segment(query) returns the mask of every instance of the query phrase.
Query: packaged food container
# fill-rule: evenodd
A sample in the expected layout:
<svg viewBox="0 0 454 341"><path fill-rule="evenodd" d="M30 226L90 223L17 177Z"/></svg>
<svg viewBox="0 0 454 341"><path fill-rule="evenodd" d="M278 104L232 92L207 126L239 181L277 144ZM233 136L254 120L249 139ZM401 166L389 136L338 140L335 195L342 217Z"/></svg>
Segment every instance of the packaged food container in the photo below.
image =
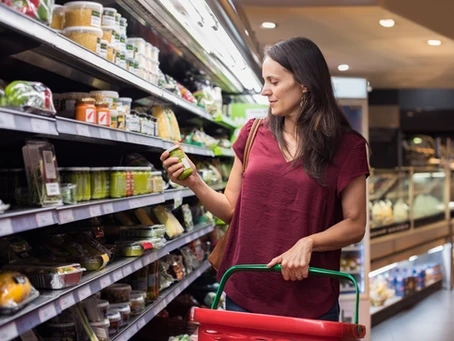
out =
<svg viewBox="0 0 454 341"><path fill-rule="evenodd" d="M109 336L112 337L118 334L120 329L120 324L122 320L121 317L120 313L116 311L113 311L109 310L106 315L110 323L109 330Z"/></svg>
<svg viewBox="0 0 454 341"><path fill-rule="evenodd" d="M77 336L74 322L69 322L67 323L46 323L45 327L49 333L49 336L58 340L72 341L76 341L77 340Z"/></svg>
<svg viewBox="0 0 454 341"><path fill-rule="evenodd" d="M112 110L110 111L111 119L111 126L109 127L116 129L117 129L118 125L117 127L118 111L116 110Z"/></svg>
<svg viewBox="0 0 454 341"><path fill-rule="evenodd" d="M156 62L152 61L151 64L151 73L154 74L158 74L159 70L159 62Z"/></svg>
<svg viewBox="0 0 454 341"><path fill-rule="evenodd" d="M120 51L122 52L117 53L116 64L121 67L121 68L126 69L126 56L125 51Z"/></svg>
<svg viewBox="0 0 454 341"><path fill-rule="evenodd" d="M159 77L159 73L151 73L151 78L150 83L153 84L157 86L158 84Z"/></svg>
<svg viewBox="0 0 454 341"><path fill-rule="evenodd" d="M117 126L118 129L122 130L126 130L126 114L123 107L119 108L118 109Z"/></svg>
<svg viewBox="0 0 454 341"><path fill-rule="evenodd" d="M138 297L142 297L144 299L144 303L146 301L147 297L147 293L145 289L143 290L132 290L130 294L131 304L132 307L132 300Z"/></svg>
<svg viewBox="0 0 454 341"><path fill-rule="evenodd" d="M107 59L107 55L108 47L109 44L107 40L101 40L100 47L100 56L106 59Z"/></svg>
<svg viewBox="0 0 454 341"><path fill-rule="evenodd" d="M131 292L130 302L131 304L131 317L135 317L141 314L145 309L145 305L146 293L144 292L135 292Z"/></svg>
<svg viewBox="0 0 454 341"><path fill-rule="evenodd" d="M115 31L115 27L113 26L102 26L103 35L102 36L102 40L105 40L110 44L114 43L113 35Z"/></svg>
<svg viewBox="0 0 454 341"><path fill-rule="evenodd" d="M127 59L126 62L126 69L132 73L133 73L134 69L134 59Z"/></svg>
<svg viewBox="0 0 454 341"><path fill-rule="evenodd" d="M113 198L122 198L126 197L126 174L125 167L112 167L110 170L110 197Z"/></svg>
<svg viewBox="0 0 454 341"><path fill-rule="evenodd" d="M104 299L106 299L111 305L121 303L128 303L130 300L130 293L132 289L130 285L128 284L119 283L115 283L104 289L103 292Z"/></svg>
<svg viewBox="0 0 454 341"><path fill-rule="evenodd" d="M2 269L18 271L25 274L29 279L31 283L35 288L42 289L61 289L77 285L80 281L83 273L86 270L77 263L63 264L49 264L43 263L41 264L9 264L4 266Z"/></svg>
<svg viewBox="0 0 454 341"><path fill-rule="evenodd" d="M6 314L4 315L12 314L23 308L39 296L39 292L33 287L26 276L16 271L7 271L0 273L0 290L2 294L0 297L0 314Z"/></svg>
<svg viewBox="0 0 454 341"><path fill-rule="evenodd" d="M125 34L121 33L120 34L120 39L119 48L121 51L125 51L124 53L125 55L125 59L126 57L126 40L127 38Z"/></svg>
<svg viewBox="0 0 454 341"><path fill-rule="evenodd" d="M160 51L157 47L153 46L152 49L152 55L151 57L152 61L159 62L159 55Z"/></svg>
<svg viewBox="0 0 454 341"><path fill-rule="evenodd" d="M110 61L110 62L115 63L115 48L113 44L108 44L107 53L106 59Z"/></svg>
<svg viewBox="0 0 454 341"><path fill-rule="evenodd" d="M98 322L94 322L90 323L91 326L98 340L99 341L110 341L109 333L110 323L109 319L107 317L104 321Z"/></svg>
<svg viewBox="0 0 454 341"><path fill-rule="evenodd" d="M126 196L133 196L134 194L134 167L125 167L126 177Z"/></svg>
<svg viewBox="0 0 454 341"><path fill-rule="evenodd" d="M78 258L78 260L84 268L88 271L97 271L103 269L107 264L110 259L109 258L106 254L101 254L101 255L82 257Z"/></svg>
<svg viewBox="0 0 454 341"><path fill-rule="evenodd" d="M137 47L138 51L138 53L142 54L146 56L146 41L142 38L128 38L128 43L132 43L133 44Z"/></svg>
<svg viewBox="0 0 454 341"><path fill-rule="evenodd" d="M129 323L131 312L130 302L124 302L126 303L116 304L111 304L109 310L112 311L116 311L120 313L121 317L120 328L124 327L125 326Z"/></svg>
<svg viewBox="0 0 454 341"><path fill-rule="evenodd" d="M117 254L123 257L139 257L143 255L144 251L144 247L140 244L139 244L132 242L124 242L120 241L116 243Z"/></svg>
<svg viewBox="0 0 454 341"><path fill-rule="evenodd" d="M154 225L152 226L141 225L137 226L120 226L120 235L122 239L144 239L158 237L156 236L162 237L161 233L161 229L165 235L165 225Z"/></svg>
<svg viewBox="0 0 454 341"><path fill-rule="evenodd" d="M150 83L151 83L151 72L148 70L146 70L145 73L145 80Z"/></svg>
<svg viewBox="0 0 454 341"><path fill-rule="evenodd" d="M145 67L146 71L151 72L152 67L152 63L151 59L147 58L145 60Z"/></svg>
<svg viewBox="0 0 454 341"><path fill-rule="evenodd" d="M127 19L122 17L121 17L119 21L120 29L120 34L123 34L125 37L127 34Z"/></svg>
<svg viewBox="0 0 454 341"><path fill-rule="evenodd" d="M137 75L142 78L145 79L146 79L146 69L143 67L139 67L138 73Z"/></svg>
<svg viewBox="0 0 454 341"><path fill-rule="evenodd" d="M49 142L37 140L30 140L22 149L23 158L25 167L30 198L33 205L45 207L59 206L63 204L60 187L60 179L54 146Z"/></svg>
<svg viewBox="0 0 454 341"><path fill-rule="evenodd" d="M104 7L103 11L102 22L102 26L108 26L115 27L115 17L117 13L117 9L113 8Z"/></svg>
<svg viewBox="0 0 454 341"><path fill-rule="evenodd" d="M60 110L58 113L59 116L61 116L69 118L75 118L75 110L77 101L82 99L85 98L90 97L88 93L74 92L69 92L71 93L66 93L60 94Z"/></svg>
<svg viewBox="0 0 454 341"><path fill-rule="evenodd" d="M83 200L84 186L85 186L84 181L82 174L82 168L70 167L72 168L64 168L60 171L62 171L62 177L65 182L75 184L76 186L76 201L78 202Z"/></svg>
<svg viewBox="0 0 454 341"><path fill-rule="evenodd" d="M71 205L77 204L77 185L75 184L71 184L65 183L61 185L62 199L64 204Z"/></svg>
<svg viewBox="0 0 454 341"><path fill-rule="evenodd" d="M167 150L168 154L169 152L169 157L174 157L178 158L181 163L183 164L184 168L184 169L183 173L179 176L178 175L178 180L182 181L192 174L193 172L188 160L185 155L183 151L179 146L175 145Z"/></svg>
<svg viewBox="0 0 454 341"><path fill-rule="evenodd" d="M128 114L129 114L131 110L132 98L122 97L118 99L118 102L121 103L125 113Z"/></svg>
<svg viewBox="0 0 454 341"><path fill-rule="evenodd" d="M64 29L63 34L68 38L88 49L95 53L99 50L100 43L102 35L102 31L100 28L88 27L76 26L72 26Z"/></svg>
<svg viewBox="0 0 454 341"><path fill-rule="evenodd" d="M100 125L101 126L110 127L111 122L110 118L110 114L109 103L107 102L97 102L96 105L96 114L97 112L96 119L96 124Z"/></svg>
<svg viewBox="0 0 454 341"><path fill-rule="evenodd" d="M158 171L154 171L153 173L152 171L152 179L153 189L153 193L160 193L164 191L164 182L162 176L162 172Z"/></svg>
<svg viewBox="0 0 454 341"><path fill-rule="evenodd" d="M117 12L115 16L115 28L118 33L120 32L120 21L121 17L122 17L120 13Z"/></svg>
<svg viewBox="0 0 454 341"><path fill-rule="evenodd" d="M91 200L91 179L90 168L86 167L82 167L84 168L80 168L81 170L83 185L83 196L82 201L87 201Z"/></svg>
<svg viewBox="0 0 454 341"><path fill-rule="evenodd" d="M138 59L139 63L139 68L142 67L142 68L146 68L147 60L146 56L144 55L146 54L137 53L139 54L136 54L135 58Z"/></svg>
<svg viewBox="0 0 454 341"><path fill-rule="evenodd" d="M116 52L120 52L121 51L120 46L120 35L119 31L115 30L114 32L113 30L113 43L115 46Z"/></svg>
<svg viewBox="0 0 454 341"><path fill-rule="evenodd" d="M126 55L128 59L135 59L136 57L136 52L137 48L133 43L128 40L126 46Z"/></svg>
<svg viewBox="0 0 454 341"><path fill-rule="evenodd" d="M108 197L110 192L109 175L109 168L100 167L96 168L90 168L91 176L91 183L92 199L103 199Z"/></svg>
<svg viewBox="0 0 454 341"><path fill-rule="evenodd" d="M152 50L153 46L148 42L146 42L145 47L145 55L147 59L151 59L152 57Z"/></svg>
<svg viewBox="0 0 454 341"><path fill-rule="evenodd" d="M79 100L76 102L75 113L75 119L83 122L95 124L96 122L96 110L95 101L93 98L87 97L89 98L83 98Z"/></svg>
<svg viewBox="0 0 454 341"><path fill-rule="evenodd" d="M153 136L157 136L158 129L158 125L157 118L151 115L150 114L150 118L152 125L152 134Z"/></svg>
<svg viewBox="0 0 454 341"><path fill-rule="evenodd" d="M104 316L106 316L110 305L108 301L106 300L98 300L98 304L97 306L102 312Z"/></svg>
<svg viewBox="0 0 454 341"><path fill-rule="evenodd" d="M88 27L101 28L101 18L103 11L103 6L99 3L88 1L75 1L73 2L68 2L64 5L65 15L65 28L74 27L78 27L83 26Z"/></svg>
<svg viewBox="0 0 454 341"><path fill-rule="evenodd" d="M51 28L60 31L62 31L64 28L65 11L63 6L59 5L54 5L53 8L52 15Z"/></svg>
<svg viewBox="0 0 454 341"><path fill-rule="evenodd" d="M109 109L113 109L116 110L117 108L117 103L119 96L118 92L112 91L94 91L90 92L90 97L94 97L97 102L105 102L109 103Z"/></svg>

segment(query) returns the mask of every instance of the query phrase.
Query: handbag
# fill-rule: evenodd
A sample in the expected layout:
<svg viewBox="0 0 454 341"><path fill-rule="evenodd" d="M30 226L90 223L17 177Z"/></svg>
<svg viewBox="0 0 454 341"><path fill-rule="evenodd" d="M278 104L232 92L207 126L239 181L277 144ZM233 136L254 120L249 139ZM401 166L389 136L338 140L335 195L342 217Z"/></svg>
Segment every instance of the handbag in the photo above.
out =
<svg viewBox="0 0 454 341"><path fill-rule="evenodd" d="M212 266L217 272L220 266L224 256L226 246L228 241L230 228L227 228L225 233L218 242L213 250L208 257L208 260ZM243 167L242 171L243 175L247 167L250 152L252 148L252 145L256 135L262 119L256 119L253 123L246 142L243 159Z"/></svg>

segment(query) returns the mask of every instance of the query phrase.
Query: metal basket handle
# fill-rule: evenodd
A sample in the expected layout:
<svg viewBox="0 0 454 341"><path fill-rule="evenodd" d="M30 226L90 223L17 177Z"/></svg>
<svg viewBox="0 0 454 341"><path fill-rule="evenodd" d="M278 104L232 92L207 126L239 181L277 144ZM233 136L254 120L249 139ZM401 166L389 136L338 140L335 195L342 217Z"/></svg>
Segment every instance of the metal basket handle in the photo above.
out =
<svg viewBox="0 0 454 341"><path fill-rule="evenodd" d="M277 265L269 269L266 265L255 264L257 265L240 265L234 266L227 270L221 279L219 287L217 291L216 296L212 304L211 309L217 309L222 294L227 281L234 273L241 272L279 272L283 269L281 265ZM354 320L354 324L358 324L359 298L359 291L358 287L357 282L354 277L350 274L331 270L328 270L312 267L309 268L309 273L315 275L326 276L339 279L348 279L354 284L356 297L355 311Z"/></svg>

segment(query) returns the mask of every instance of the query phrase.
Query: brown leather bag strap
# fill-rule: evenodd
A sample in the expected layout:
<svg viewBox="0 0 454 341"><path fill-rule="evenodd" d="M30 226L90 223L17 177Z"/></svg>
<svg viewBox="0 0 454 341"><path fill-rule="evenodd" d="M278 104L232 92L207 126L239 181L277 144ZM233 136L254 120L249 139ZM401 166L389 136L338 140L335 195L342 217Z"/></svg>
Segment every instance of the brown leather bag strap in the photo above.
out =
<svg viewBox="0 0 454 341"><path fill-rule="evenodd" d="M252 126L247 139L244 152L243 163L243 174L246 170L249 158L249 155L252 148L253 142L256 136L258 130L261 123L262 119L255 119Z"/></svg>

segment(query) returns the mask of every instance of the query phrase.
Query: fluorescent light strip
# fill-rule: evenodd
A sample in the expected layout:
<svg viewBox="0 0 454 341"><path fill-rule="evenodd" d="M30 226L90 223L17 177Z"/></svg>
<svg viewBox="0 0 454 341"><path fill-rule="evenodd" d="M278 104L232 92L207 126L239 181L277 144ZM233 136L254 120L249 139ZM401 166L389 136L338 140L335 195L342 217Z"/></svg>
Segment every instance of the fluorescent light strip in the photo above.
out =
<svg viewBox="0 0 454 341"><path fill-rule="evenodd" d="M442 245L438 246L427 251L429 252L426 253L431 254L443 251L444 247L445 246Z"/></svg>
<svg viewBox="0 0 454 341"><path fill-rule="evenodd" d="M414 255L408 258L410 259L407 259L411 262L415 261L417 258L418 260L418 256Z"/></svg>
<svg viewBox="0 0 454 341"><path fill-rule="evenodd" d="M381 268L370 272L368 276L371 278L383 273L384 273L398 266L398 262L385 266Z"/></svg>

